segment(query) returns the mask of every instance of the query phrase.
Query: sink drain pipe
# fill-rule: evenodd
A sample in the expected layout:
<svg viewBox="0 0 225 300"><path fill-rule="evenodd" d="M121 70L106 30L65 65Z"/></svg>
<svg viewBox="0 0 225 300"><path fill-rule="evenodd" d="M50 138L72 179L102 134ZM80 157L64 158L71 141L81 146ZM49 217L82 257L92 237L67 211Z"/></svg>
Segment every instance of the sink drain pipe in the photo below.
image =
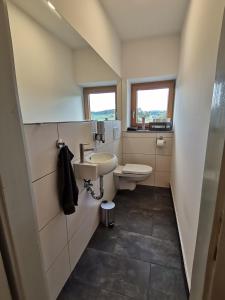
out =
<svg viewBox="0 0 225 300"><path fill-rule="evenodd" d="M104 194L103 181L103 176L100 176L100 180L99 178L100 184L100 194L98 196L96 195L94 190L93 189L93 183L92 185L91 180L84 180L84 187L87 191L92 197L93 199L98 200L102 199Z"/></svg>

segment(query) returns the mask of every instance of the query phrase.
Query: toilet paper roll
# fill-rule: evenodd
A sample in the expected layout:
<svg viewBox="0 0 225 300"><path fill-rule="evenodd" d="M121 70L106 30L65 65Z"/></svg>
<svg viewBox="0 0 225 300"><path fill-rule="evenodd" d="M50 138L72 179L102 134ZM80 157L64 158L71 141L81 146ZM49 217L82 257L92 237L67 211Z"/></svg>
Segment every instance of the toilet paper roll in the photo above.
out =
<svg viewBox="0 0 225 300"><path fill-rule="evenodd" d="M165 140L163 139L157 139L157 147L164 147L165 145Z"/></svg>

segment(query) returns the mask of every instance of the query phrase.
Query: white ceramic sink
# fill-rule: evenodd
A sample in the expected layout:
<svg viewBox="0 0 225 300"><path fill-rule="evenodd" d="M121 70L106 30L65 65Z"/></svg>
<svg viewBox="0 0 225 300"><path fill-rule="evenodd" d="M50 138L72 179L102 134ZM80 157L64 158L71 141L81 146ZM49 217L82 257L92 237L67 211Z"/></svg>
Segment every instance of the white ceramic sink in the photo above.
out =
<svg viewBox="0 0 225 300"><path fill-rule="evenodd" d="M75 172L78 177L78 178L82 179L91 180L97 180L98 176L103 176L109 173L114 170L117 166L118 164L118 160L116 156L116 155L108 153L103 152L101 153L93 153L87 156L84 163L75 163Z"/></svg>
<svg viewBox="0 0 225 300"><path fill-rule="evenodd" d="M98 176L102 176L107 174L114 170L117 166L118 164L118 160L116 155L109 153L103 152L99 152L101 153L93 153L86 157L86 159L85 159L87 163L97 165L97 170Z"/></svg>

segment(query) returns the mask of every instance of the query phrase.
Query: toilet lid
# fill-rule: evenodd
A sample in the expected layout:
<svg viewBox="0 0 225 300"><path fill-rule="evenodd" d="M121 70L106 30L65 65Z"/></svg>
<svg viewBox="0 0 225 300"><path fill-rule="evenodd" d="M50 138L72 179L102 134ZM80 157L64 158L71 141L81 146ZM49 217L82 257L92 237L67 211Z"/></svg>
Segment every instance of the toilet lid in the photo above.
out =
<svg viewBox="0 0 225 300"><path fill-rule="evenodd" d="M146 165L136 164L127 164L123 167L122 172L122 173L129 174L137 174L144 175L148 174L152 172L152 167Z"/></svg>

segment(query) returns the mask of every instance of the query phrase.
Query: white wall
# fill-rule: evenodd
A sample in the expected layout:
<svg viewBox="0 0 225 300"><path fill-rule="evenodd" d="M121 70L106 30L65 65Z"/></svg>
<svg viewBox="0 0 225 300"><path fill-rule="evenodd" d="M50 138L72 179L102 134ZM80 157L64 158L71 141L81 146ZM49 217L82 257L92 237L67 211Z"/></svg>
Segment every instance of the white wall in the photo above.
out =
<svg viewBox="0 0 225 300"><path fill-rule="evenodd" d="M120 40L112 25L109 20L109 19L98 0L63 0L65 1L57 0L52 1L60 14L62 14L65 18L79 33L93 48L113 69L118 75L121 75L121 45Z"/></svg>
<svg viewBox="0 0 225 300"><path fill-rule="evenodd" d="M181 54L176 92L175 107L175 137L171 183L182 246L188 282L190 286L198 223L201 193L206 147L213 87L215 75L217 53L223 12L225 1L221 0L216 1L212 0L192 0L183 33L182 38Z"/></svg>
<svg viewBox="0 0 225 300"><path fill-rule="evenodd" d="M90 48L83 48L75 50L73 56L73 64L76 83L77 82L82 85L87 85L88 83L92 84L108 82L114 82L120 79L118 75L113 71L93 49L89 47Z"/></svg>
<svg viewBox="0 0 225 300"><path fill-rule="evenodd" d="M127 41L122 44L122 100L122 127L124 131L130 125L131 105L131 97L130 88L131 83L138 82L158 81L162 80L175 79L177 76L179 60L180 42L180 35L172 35L166 36L158 37Z"/></svg>
<svg viewBox="0 0 225 300"><path fill-rule="evenodd" d="M179 35L173 35L167 36L150 38L128 41L123 43L122 48L122 74L123 78L128 78L170 76L176 76L178 68L180 44L180 39Z"/></svg>
<svg viewBox="0 0 225 300"><path fill-rule="evenodd" d="M24 13L13 5L9 3L9 13L15 62L17 82L23 121L25 123L66 121L83 120L83 107L82 102L81 89L75 84L73 71L72 50L65 45Z"/></svg>

